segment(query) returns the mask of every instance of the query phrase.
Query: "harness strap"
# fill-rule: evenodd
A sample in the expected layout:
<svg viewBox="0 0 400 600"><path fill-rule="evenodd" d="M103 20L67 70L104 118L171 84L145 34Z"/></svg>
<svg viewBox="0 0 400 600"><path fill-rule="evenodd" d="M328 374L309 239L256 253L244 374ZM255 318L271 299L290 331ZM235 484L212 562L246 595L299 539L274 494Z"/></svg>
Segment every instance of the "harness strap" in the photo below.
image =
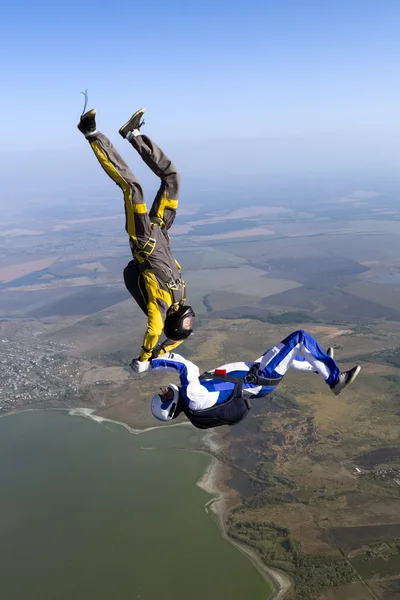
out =
<svg viewBox="0 0 400 600"><path fill-rule="evenodd" d="M150 218L150 220L153 226L157 226L162 232L164 236L169 243L170 239L167 229L165 227L165 223L161 218L154 216Z"/></svg>
<svg viewBox="0 0 400 600"><path fill-rule="evenodd" d="M161 229L165 227L165 223L164 222L161 218L154 216L153 215L150 219L152 223L156 225Z"/></svg>
<svg viewBox="0 0 400 600"><path fill-rule="evenodd" d="M137 254L142 258L149 256L153 253L156 245L156 239L152 237L149 237L142 247L138 245L129 237L129 244L134 258Z"/></svg>
<svg viewBox="0 0 400 600"><path fill-rule="evenodd" d="M168 277L166 272L162 269L156 266L151 265L149 261L145 259L142 263L137 263L139 273L142 274L146 270L151 270L157 278L165 284L170 292L173 299L173 304L179 304L185 301L185 297L184 293L185 285L184 280L180 279L174 280L171 275Z"/></svg>
<svg viewBox="0 0 400 600"><path fill-rule="evenodd" d="M245 378L245 382L257 385L266 386L270 387L278 385L282 381L282 376L278 378L266 378L259 375L258 374L260 363L255 363L250 369L248 373Z"/></svg>
<svg viewBox="0 0 400 600"><path fill-rule="evenodd" d="M221 374L216 374L212 372L205 372L205 373L199 376L199 380L209 380L213 379L230 382L237 384L238 383L243 383L245 378L241 378L233 376L226 374L227 375Z"/></svg>
<svg viewBox="0 0 400 600"><path fill-rule="evenodd" d="M214 379L243 385L245 383L249 383L254 385L258 385L270 387L273 387L278 385L282 379L282 377L278 378L267 378L260 376L257 374L259 366L259 363L255 363L250 369L248 373L242 378L233 376L228 374L218 374L211 372L206 372L199 376L199 380L207 380Z"/></svg>

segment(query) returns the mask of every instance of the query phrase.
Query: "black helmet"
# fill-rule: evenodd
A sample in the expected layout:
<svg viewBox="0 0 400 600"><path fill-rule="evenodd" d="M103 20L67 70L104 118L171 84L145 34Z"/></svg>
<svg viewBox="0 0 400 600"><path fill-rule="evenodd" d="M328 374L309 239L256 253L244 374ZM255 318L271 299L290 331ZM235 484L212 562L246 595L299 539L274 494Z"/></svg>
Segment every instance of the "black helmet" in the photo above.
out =
<svg viewBox="0 0 400 600"><path fill-rule="evenodd" d="M164 332L167 338L176 341L185 340L192 332L193 319L195 316L193 309L189 306L182 305L176 310L168 314L165 320L164 327ZM184 321L189 318L189 321Z"/></svg>

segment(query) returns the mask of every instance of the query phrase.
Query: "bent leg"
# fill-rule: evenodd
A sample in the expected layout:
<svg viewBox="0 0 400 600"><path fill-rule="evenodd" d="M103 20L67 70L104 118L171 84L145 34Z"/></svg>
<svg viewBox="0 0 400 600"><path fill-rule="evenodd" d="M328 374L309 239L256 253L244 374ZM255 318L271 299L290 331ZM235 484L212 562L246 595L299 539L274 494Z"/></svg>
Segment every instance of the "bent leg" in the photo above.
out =
<svg viewBox="0 0 400 600"><path fill-rule="evenodd" d="M134 243L140 247L146 243L151 233L150 222L141 186L128 166L106 136L99 132L94 135L89 137L88 141L101 166L107 174L121 189L123 193L125 206L126 225L125 227L128 234Z"/></svg>
<svg viewBox="0 0 400 600"><path fill-rule="evenodd" d="M180 176L175 166L162 150L148 137L144 135L132 136L128 138L130 143L137 151L142 159L155 175L161 179L161 184L154 201L149 214L150 218L160 219L168 230L171 226L175 218L178 202L180 183Z"/></svg>
<svg viewBox="0 0 400 600"><path fill-rule="evenodd" d="M148 294L141 274L139 269L138 264L135 260L131 260L125 268L123 274L125 286L138 305L147 317Z"/></svg>
<svg viewBox="0 0 400 600"><path fill-rule="evenodd" d="M290 368L294 370L302 371L317 372L310 362L308 362L303 356L297 355L296 355L291 364Z"/></svg>
<svg viewBox="0 0 400 600"><path fill-rule="evenodd" d="M323 350L315 339L310 334L303 330L299 330L292 333L279 344L273 348L269 349L261 358L260 363L260 369L266 377L273 377L282 376L286 373L288 369L293 368L300 370L313 370L320 374L329 386L334 385L339 380L340 370L334 360L327 354ZM302 361L298 359L298 355L304 358L311 368L300 365Z"/></svg>

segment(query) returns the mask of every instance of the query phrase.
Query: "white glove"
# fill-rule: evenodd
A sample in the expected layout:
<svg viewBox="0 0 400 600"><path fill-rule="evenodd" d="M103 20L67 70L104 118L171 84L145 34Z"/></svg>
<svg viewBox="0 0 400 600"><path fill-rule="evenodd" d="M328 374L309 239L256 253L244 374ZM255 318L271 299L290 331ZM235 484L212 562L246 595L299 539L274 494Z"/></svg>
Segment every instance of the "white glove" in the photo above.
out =
<svg viewBox="0 0 400 600"><path fill-rule="evenodd" d="M139 359L135 359L131 361L130 366L133 371L137 373L143 373L147 371L149 369L150 365L150 361L140 361Z"/></svg>

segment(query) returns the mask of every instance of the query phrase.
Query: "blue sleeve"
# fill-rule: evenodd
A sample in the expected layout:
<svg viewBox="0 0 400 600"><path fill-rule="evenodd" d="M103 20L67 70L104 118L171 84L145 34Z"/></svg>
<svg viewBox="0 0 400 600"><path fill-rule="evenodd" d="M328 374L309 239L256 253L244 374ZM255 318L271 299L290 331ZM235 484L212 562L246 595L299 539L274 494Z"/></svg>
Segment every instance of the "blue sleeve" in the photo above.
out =
<svg viewBox="0 0 400 600"><path fill-rule="evenodd" d="M181 384L181 389L183 397L192 410L198 410L212 406L216 401L218 394L217 392L210 393L201 383L199 379L199 369L195 364L176 353L170 353L169 359L161 357L152 360L151 364L151 368L155 370L163 370L178 373Z"/></svg>
<svg viewBox="0 0 400 600"><path fill-rule="evenodd" d="M184 362L174 359L158 358L152 360L151 364L151 368L155 370L164 370L177 373L180 377L181 385L186 387L188 384L188 370L187 366Z"/></svg>

